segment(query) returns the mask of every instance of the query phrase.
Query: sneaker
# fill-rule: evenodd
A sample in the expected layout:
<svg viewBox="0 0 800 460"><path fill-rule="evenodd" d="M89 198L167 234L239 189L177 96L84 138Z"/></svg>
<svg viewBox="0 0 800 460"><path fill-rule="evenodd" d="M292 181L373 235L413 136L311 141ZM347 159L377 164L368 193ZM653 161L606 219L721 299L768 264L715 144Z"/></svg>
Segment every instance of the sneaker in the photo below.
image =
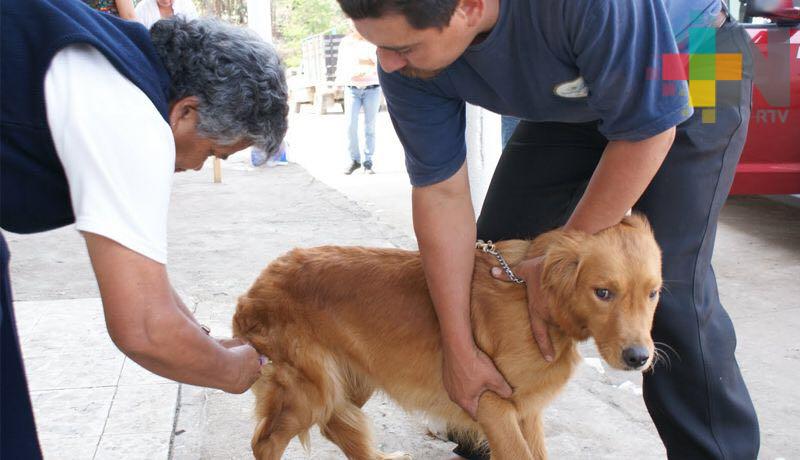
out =
<svg viewBox="0 0 800 460"><path fill-rule="evenodd" d="M354 160L351 164L344 172L345 175L350 175L355 171L361 167L361 163L358 162Z"/></svg>
<svg viewBox="0 0 800 460"><path fill-rule="evenodd" d="M371 174L369 175L375 174L374 170L372 168L372 162L370 161L365 161L363 167L364 165L365 174Z"/></svg>

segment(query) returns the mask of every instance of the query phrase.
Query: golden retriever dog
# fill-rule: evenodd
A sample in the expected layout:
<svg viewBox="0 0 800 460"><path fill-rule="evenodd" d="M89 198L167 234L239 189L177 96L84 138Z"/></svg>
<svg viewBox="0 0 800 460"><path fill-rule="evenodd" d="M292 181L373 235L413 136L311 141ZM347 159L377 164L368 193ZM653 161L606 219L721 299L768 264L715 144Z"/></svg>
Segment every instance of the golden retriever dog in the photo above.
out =
<svg viewBox="0 0 800 460"><path fill-rule="evenodd" d="M361 409L376 389L384 392L406 410L420 412L446 422L458 431L487 439L493 459L514 460L546 458L541 413L567 381L580 360L576 344L593 336L603 360L616 369L645 370L655 358L650 332L661 285L661 254L647 221L636 214L595 235L557 229L530 241L510 240L495 245L511 266L525 259L544 256L541 286L553 320L548 330L556 352L553 362L544 360L532 336L524 286L492 278L490 268L500 265L495 257L476 249L471 302L472 327L477 345L489 356L514 390L509 400L487 391L480 398L476 421L449 399L442 382L442 353L439 327L418 252L357 247L324 247L293 250L269 264L246 294L240 297L233 321L234 335L245 339L271 360L255 385L257 426L252 439L252 450L257 459L279 459L293 436L308 444L308 430L315 425L351 459L364 460L410 458L404 453L385 454L375 449L368 420Z"/></svg>

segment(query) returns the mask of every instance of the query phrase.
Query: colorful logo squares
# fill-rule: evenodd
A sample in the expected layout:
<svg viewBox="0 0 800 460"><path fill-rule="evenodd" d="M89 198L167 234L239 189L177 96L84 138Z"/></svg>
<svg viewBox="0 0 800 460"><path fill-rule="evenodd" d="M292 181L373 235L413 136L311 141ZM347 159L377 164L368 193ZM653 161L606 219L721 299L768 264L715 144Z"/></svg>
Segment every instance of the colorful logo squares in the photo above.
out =
<svg viewBox="0 0 800 460"><path fill-rule="evenodd" d="M716 53L716 29L710 28L694 28L689 31L689 53L671 54L662 55L662 94L667 95L675 94L675 86L674 81L688 81L690 102L693 107L703 108L702 117L703 123L714 123L716 119L714 108L716 104L716 81L737 81L742 79L742 56L738 53Z"/></svg>

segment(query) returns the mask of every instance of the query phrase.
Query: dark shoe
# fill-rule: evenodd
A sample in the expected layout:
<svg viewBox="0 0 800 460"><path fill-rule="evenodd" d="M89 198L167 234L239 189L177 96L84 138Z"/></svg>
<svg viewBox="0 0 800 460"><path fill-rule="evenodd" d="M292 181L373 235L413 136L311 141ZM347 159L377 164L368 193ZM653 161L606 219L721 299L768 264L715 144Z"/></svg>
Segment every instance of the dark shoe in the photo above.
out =
<svg viewBox="0 0 800 460"><path fill-rule="evenodd" d="M474 433L461 433L448 424L447 429L447 440L454 442L458 445L453 449L454 453L468 460L490 460L491 456L491 452L487 441Z"/></svg>
<svg viewBox="0 0 800 460"><path fill-rule="evenodd" d="M459 444L454 448L452 452L468 460L490 460L491 456L491 452L487 443L484 441L483 443L477 446L471 445Z"/></svg>
<svg viewBox="0 0 800 460"><path fill-rule="evenodd" d="M370 161L364 163L365 174L375 174L374 170L372 168L372 162Z"/></svg>
<svg viewBox="0 0 800 460"><path fill-rule="evenodd" d="M351 165L344 171L345 176L346 175L350 175L355 171L361 167L361 163L360 163L356 161L352 161Z"/></svg>

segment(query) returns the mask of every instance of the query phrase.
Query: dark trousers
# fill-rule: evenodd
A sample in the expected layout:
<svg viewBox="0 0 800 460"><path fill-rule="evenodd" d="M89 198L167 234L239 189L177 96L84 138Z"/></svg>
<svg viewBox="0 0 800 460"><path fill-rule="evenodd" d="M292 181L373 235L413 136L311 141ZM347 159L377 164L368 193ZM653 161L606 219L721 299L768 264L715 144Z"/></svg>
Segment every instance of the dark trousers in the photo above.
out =
<svg viewBox="0 0 800 460"><path fill-rule="evenodd" d="M34 420L15 323L13 311L11 289L8 269L9 253L5 240L0 233L0 302L2 306L0 313L0 459L15 459L34 460L42 458L38 441Z"/></svg>
<svg viewBox="0 0 800 460"><path fill-rule="evenodd" d="M717 82L716 123L702 123L700 110L678 127L675 141L663 165L634 209L645 214L650 221L663 252L663 276L665 284L652 331L654 340L672 347L670 366L660 362L654 372L644 373L644 399L670 459L755 459L759 448L759 433L757 417L734 355L736 340L731 320L720 302L711 261L719 212L728 194L745 139L750 110L752 68L746 34L740 26L729 22L717 31L717 52L743 54L744 65L742 82ZM478 221L478 238L493 241L514 238L529 238L564 224L579 200L608 142L597 130L597 124L538 123L523 121L510 139L498 164Z"/></svg>

